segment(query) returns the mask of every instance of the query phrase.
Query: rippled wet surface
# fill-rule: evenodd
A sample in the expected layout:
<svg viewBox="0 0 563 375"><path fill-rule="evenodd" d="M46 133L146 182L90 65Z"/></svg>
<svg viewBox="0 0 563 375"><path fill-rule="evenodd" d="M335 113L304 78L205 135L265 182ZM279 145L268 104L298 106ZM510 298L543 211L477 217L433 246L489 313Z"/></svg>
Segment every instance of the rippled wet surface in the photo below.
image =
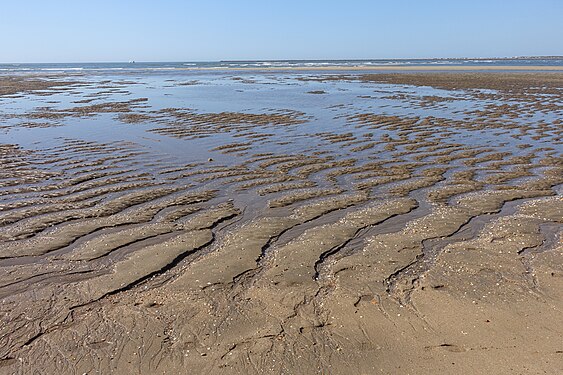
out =
<svg viewBox="0 0 563 375"><path fill-rule="evenodd" d="M352 366L357 371L399 371L400 361L389 359L413 352L413 365L438 363L434 351L470 352L499 346L507 337L505 332L489 336L491 319L513 319L515 330L532 323L528 317L543 311L547 324L521 336L524 341L563 332L555 316L561 308L561 269L563 76L558 73L441 73L357 75L342 74L222 72L173 72L144 74L0 77L0 219L1 371L31 373L45 360L47 372L170 371L189 369L203 373L319 371L331 367L338 374ZM547 367L557 363L557 344L549 339L539 347ZM526 353L522 344L501 351L506 357ZM460 337L457 333L469 321L474 332ZM474 357L465 357L464 366L470 366Z"/></svg>

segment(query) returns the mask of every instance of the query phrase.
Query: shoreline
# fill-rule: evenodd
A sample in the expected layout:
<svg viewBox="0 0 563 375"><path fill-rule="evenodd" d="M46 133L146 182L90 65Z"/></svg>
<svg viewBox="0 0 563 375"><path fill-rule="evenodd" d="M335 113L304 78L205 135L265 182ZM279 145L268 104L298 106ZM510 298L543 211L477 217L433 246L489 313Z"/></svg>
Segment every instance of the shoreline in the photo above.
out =
<svg viewBox="0 0 563 375"><path fill-rule="evenodd" d="M325 66L319 67L278 67L256 68L248 68L244 67L236 68L179 68L173 70L214 71L224 70L229 71L316 71L333 71L337 70L342 71L427 71L563 71L563 66L496 66L492 65L482 66L396 66L388 66L380 65L378 66L370 66L340 67L336 66L332 67Z"/></svg>

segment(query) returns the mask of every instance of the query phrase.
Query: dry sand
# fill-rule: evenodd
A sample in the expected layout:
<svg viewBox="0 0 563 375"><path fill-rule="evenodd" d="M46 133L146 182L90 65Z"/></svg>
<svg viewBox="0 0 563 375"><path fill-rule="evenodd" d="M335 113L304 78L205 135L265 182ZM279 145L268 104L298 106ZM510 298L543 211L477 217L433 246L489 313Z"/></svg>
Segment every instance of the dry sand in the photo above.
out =
<svg viewBox="0 0 563 375"><path fill-rule="evenodd" d="M561 111L561 73L426 74L335 76L328 79L467 90L468 97L497 102L486 110L456 119L355 111L343 115L357 130L309 134L312 152L299 155L251 151L254 144L280 142L276 129L305 126L308 114L292 110L256 114L229 112L199 113L184 108L150 109L143 98L103 105L89 105L59 110L45 108L28 113L19 125L24 129L31 120L64 121L112 113L128 127L147 122L152 133L184 141L232 133L237 141L214 146L214 152L238 155L231 164L197 162L171 165L127 142L106 143L66 139L57 147L31 150L7 142L0 145L0 374L188 373L199 374L558 374L563 373L563 253L561 230L563 223L561 121L551 117ZM513 133L513 146L455 142L451 134L476 134L483 129ZM404 97L410 108L440 108L450 97ZM0 92L10 96L48 88L34 78ZM47 86L52 90L68 88L63 80ZM534 120L517 122L531 112Z"/></svg>

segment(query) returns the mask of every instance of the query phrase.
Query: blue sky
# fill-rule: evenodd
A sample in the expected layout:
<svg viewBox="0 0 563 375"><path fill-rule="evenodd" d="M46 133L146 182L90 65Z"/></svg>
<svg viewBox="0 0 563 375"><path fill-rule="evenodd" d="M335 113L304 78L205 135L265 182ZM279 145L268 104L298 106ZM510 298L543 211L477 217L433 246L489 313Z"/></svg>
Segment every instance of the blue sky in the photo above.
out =
<svg viewBox="0 0 563 375"><path fill-rule="evenodd" d="M136 61L206 61L233 59L334 59L369 58L478 57L528 55L563 55L563 0L343 0L339 1L295 0L185 0L13 0L0 2L0 62L63 62Z"/></svg>

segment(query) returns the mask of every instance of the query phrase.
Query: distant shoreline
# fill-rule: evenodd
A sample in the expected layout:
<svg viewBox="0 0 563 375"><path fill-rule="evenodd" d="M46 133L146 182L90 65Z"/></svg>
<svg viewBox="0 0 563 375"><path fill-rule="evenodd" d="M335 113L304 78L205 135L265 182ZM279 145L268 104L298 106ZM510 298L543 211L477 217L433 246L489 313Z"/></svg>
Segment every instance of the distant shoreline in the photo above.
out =
<svg viewBox="0 0 563 375"><path fill-rule="evenodd" d="M461 61L465 60L484 61L490 60L497 61L502 61L506 60L510 61L519 60L558 60L563 59L563 56L554 55L552 56L529 56L507 57L454 57L450 58L444 57L418 58L386 58L364 59L359 58L349 59L276 59L254 60L218 60L222 63L234 63L257 62L257 61L264 62L297 62L308 61L312 62L319 61L335 62L350 61L445 61L443 60Z"/></svg>
<svg viewBox="0 0 563 375"><path fill-rule="evenodd" d="M449 61L456 62L470 61L475 62L500 62L505 61L510 62L527 61L539 61L543 60L552 61L563 60L563 55L552 55L550 56L528 56L506 57L450 57L408 58L362 58L340 59L255 59L211 60L197 60L159 61L141 60L119 61L89 61L45 62L4 62L0 61L0 65L65 65L69 64L73 65L106 64L180 64L184 63L203 64L229 64L252 63L317 63L368 62L387 62L391 61L398 62L434 62L445 62Z"/></svg>
<svg viewBox="0 0 563 375"><path fill-rule="evenodd" d="M331 66L291 67L227 67L221 68L209 67L178 68L177 70L184 70L203 71L207 70L214 71L220 70L239 71L563 71L563 66L497 66L493 65L483 66L409 66L395 66L379 65L377 66Z"/></svg>

